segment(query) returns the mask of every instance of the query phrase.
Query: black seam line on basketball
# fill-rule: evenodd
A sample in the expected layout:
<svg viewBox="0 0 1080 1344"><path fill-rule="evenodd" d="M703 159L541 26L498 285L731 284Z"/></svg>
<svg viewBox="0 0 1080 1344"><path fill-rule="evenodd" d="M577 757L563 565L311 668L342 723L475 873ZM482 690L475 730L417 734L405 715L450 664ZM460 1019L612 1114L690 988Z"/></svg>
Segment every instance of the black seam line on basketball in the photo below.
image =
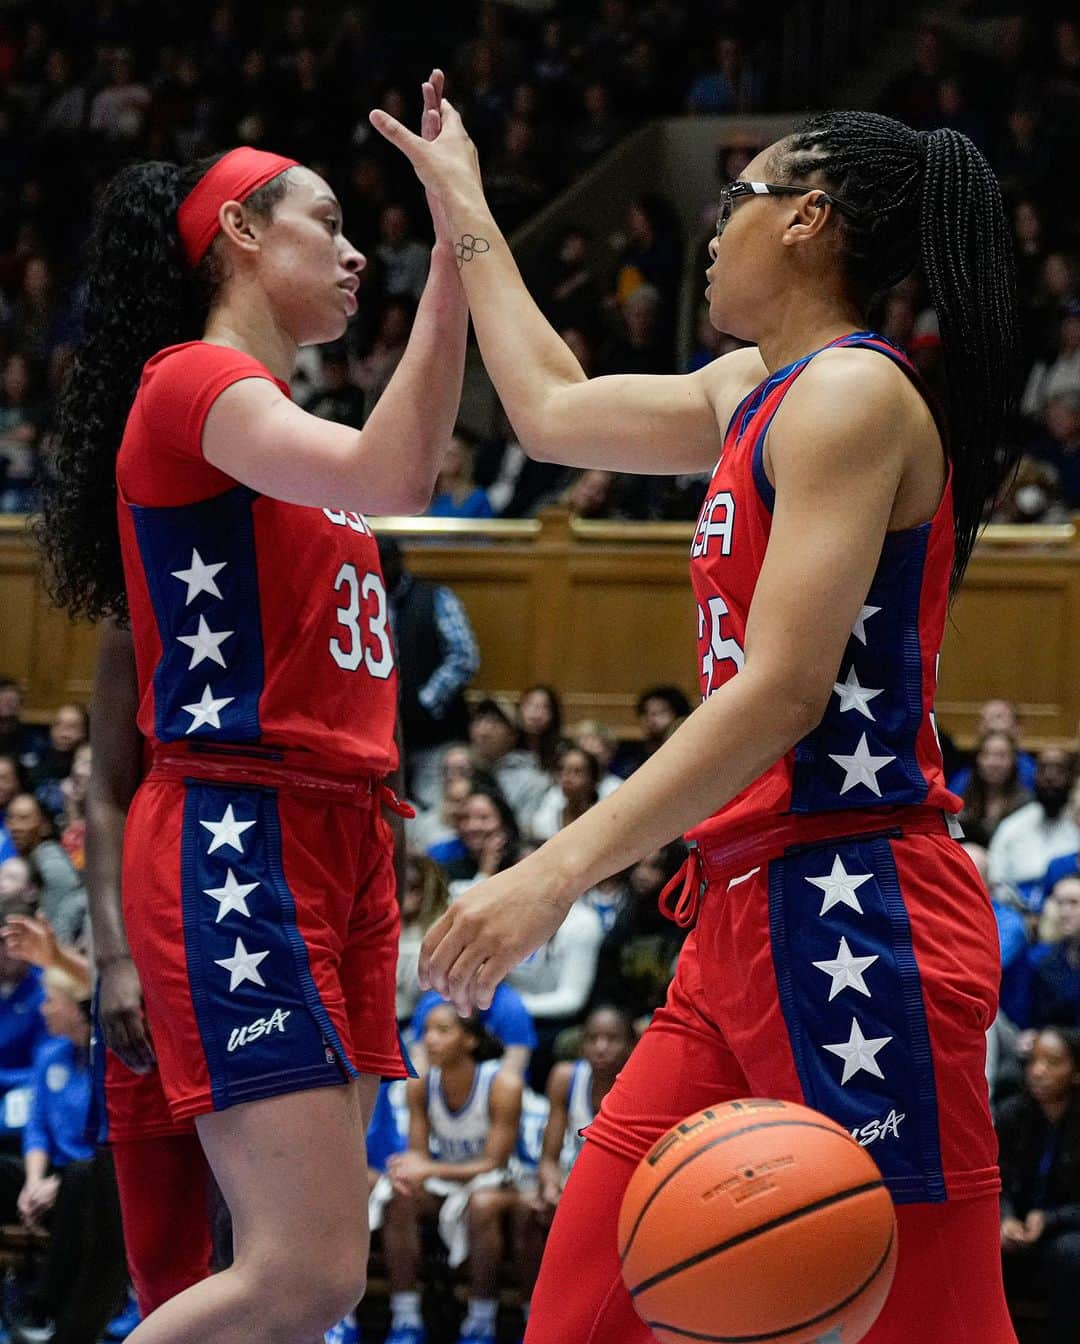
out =
<svg viewBox="0 0 1080 1344"><path fill-rule="evenodd" d="M892 1251L895 1233L891 1232L887 1246L881 1258L870 1274L848 1297L812 1318L767 1334L724 1336L691 1331L663 1322L649 1321L645 1323L651 1331L660 1329L695 1341L705 1341L709 1344L769 1344L795 1332L816 1326L854 1302L876 1278L887 1261Z"/></svg>
<svg viewBox="0 0 1080 1344"><path fill-rule="evenodd" d="M619 1253L621 1261L625 1261L644 1217L652 1202L657 1198L668 1182L700 1155L715 1147L748 1133L778 1127L807 1127L821 1130L842 1137L833 1126L814 1121L791 1118L778 1117L774 1119L748 1124L732 1132L714 1137L706 1144L696 1149L675 1166L656 1186L644 1203L636 1218L625 1246Z"/></svg>
<svg viewBox="0 0 1080 1344"><path fill-rule="evenodd" d="M883 1183L880 1179L838 1192L786 1213L704 1250L650 1277L628 1291L633 1298L670 1277L774 1229L796 1220L805 1215L836 1205L863 1193L882 1188Z"/></svg>

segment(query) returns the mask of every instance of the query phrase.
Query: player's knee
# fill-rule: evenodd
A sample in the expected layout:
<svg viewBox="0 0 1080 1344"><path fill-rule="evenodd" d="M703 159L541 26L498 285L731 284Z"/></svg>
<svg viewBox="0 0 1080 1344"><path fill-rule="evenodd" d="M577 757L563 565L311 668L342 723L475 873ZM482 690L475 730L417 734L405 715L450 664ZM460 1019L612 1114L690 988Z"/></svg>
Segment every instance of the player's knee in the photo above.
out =
<svg viewBox="0 0 1080 1344"><path fill-rule="evenodd" d="M486 1228L499 1219L503 1202L499 1192L482 1190L472 1193L469 1204L469 1221L474 1228Z"/></svg>
<svg viewBox="0 0 1080 1344"><path fill-rule="evenodd" d="M353 1244L342 1243L331 1250L321 1247L318 1255L292 1260L288 1266L265 1265L264 1282L256 1288L260 1300L272 1303L270 1315L283 1328L282 1341L320 1336L356 1306L366 1290L366 1245Z"/></svg>

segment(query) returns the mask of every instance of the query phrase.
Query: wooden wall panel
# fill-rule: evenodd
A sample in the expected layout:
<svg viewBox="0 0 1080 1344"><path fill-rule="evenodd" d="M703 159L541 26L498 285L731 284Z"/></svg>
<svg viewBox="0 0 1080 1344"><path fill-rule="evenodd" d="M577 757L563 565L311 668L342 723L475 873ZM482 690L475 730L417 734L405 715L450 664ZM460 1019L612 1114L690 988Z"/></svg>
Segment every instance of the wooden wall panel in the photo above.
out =
<svg viewBox="0 0 1080 1344"><path fill-rule="evenodd" d="M568 719L596 715L622 730L633 729L635 695L649 683L672 682L695 694L694 607L686 574L690 525L570 524L564 515L552 514L537 522L486 525L479 537L469 527L428 520L383 520L375 525L399 535L413 572L450 584L461 596L476 630L484 662L474 690L511 696L534 681L550 681L564 696ZM991 529L978 548L946 631L938 706L940 722L962 743L971 741L981 701L1000 694L1020 702L1032 744L1072 739L1080 719L1080 544L1072 525L1049 529ZM35 554L17 520L0 520L0 674L12 675L25 686L28 713L40 719L64 699L86 700L90 690L95 636L90 626L75 626L48 607Z"/></svg>

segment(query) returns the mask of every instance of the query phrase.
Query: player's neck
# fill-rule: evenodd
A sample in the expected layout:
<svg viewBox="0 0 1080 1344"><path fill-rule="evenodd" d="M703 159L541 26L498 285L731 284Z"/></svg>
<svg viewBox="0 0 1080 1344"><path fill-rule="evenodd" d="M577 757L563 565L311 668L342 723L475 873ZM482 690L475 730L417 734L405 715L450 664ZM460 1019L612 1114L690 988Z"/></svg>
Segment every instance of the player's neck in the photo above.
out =
<svg viewBox="0 0 1080 1344"><path fill-rule="evenodd" d="M863 327L864 321L856 306L828 293L808 295L795 289L783 298L767 327L758 334L759 352L770 374L827 345L831 342Z"/></svg>
<svg viewBox="0 0 1080 1344"><path fill-rule="evenodd" d="M238 349L258 360L279 380L288 382L293 374L297 353L296 342L276 322L265 294L261 291L253 291L242 296L231 295L229 301L211 309L203 336L206 342Z"/></svg>

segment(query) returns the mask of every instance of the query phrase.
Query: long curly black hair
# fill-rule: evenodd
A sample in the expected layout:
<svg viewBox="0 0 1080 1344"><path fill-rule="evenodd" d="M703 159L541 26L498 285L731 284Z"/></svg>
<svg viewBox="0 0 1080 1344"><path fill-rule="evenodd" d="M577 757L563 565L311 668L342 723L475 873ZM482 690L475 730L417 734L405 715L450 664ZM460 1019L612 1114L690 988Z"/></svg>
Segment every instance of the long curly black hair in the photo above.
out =
<svg viewBox="0 0 1080 1344"><path fill-rule="evenodd" d="M1018 386L1019 347L1012 243L998 184L986 159L968 137L950 128L918 133L899 121L872 113L843 111L814 115L780 143L770 168L782 181L819 183L859 210L858 219L838 214L843 261L851 288L863 309L921 264L939 324L945 372L953 479L955 556L950 589L957 591L982 524L987 498L995 494L1015 463L1015 450L1003 441L1003 430Z"/></svg>
<svg viewBox="0 0 1080 1344"><path fill-rule="evenodd" d="M33 532L45 556L51 597L73 617L128 619L116 513L115 459L145 363L162 348L202 337L212 300L225 276L219 247L212 246L194 272L186 265L175 221L179 205L221 154L182 167L168 162L145 162L124 167L104 188L95 215L84 268L85 314L82 338L56 409L50 440L52 449L42 484L42 511ZM247 197L245 208L267 219L289 187L284 172Z"/></svg>

